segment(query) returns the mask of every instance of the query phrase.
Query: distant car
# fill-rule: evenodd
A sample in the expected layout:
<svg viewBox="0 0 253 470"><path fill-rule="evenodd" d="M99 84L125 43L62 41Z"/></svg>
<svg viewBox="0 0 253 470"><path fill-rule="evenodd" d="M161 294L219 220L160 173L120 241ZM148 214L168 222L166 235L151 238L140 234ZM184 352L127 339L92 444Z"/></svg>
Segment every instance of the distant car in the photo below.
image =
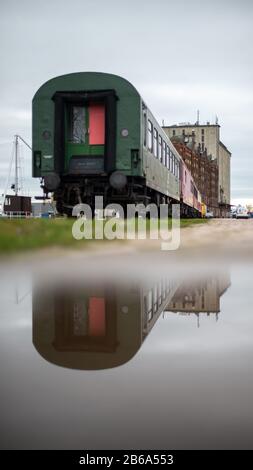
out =
<svg viewBox="0 0 253 470"><path fill-rule="evenodd" d="M208 218L213 218L214 216L212 211L207 211L205 217Z"/></svg>
<svg viewBox="0 0 253 470"><path fill-rule="evenodd" d="M241 206L239 206L236 211L236 219L247 219L249 218L249 214L247 209L245 207Z"/></svg>
<svg viewBox="0 0 253 470"><path fill-rule="evenodd" d="M54 212L50 211L46 212L45 212L41 214L41 218L50 218L54 217Z"/></svg>

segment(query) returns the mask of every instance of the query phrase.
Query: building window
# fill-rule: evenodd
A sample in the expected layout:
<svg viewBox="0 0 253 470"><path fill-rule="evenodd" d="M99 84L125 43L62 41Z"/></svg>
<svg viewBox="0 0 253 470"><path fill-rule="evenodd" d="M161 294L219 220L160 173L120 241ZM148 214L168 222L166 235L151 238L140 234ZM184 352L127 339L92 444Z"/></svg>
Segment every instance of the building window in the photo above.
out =
<svg viewBox="0 0 253 470"><path fill-rule="evenodd" d="M183 128L182 133L182 135L185 136L185 130Z"/></svg>
<svg viewBox="0 0 253 470"><path fill-rule="evenodd" d="M202 144L204 141L204 135L202 135L201 138Z"/></svg>
<svg viewBox="0 0 253 470"><path fill-rule="evenodd" d="M176 131L174 129L173 131L173 136L177 135L176 134Z"/></svg>
<svg viewBox="0 0 253 470"><path fill-rule="evenodd" d="M149 119L148 121L148 148L152 153L153 151L153 125Z"/></svg>
<svg viewBox="0 0 253 470"><path fill-rule="evenodd" d="M203 136L204 134L204 129L201 129L201 132Z"/></svg>
<svg viewBox="0 0 253 470"><path fill-rule="evenodd" d="M158 157L158 132L156 128L154 128L154 147L153 145L154 155L156 157Z"/></svg>
<svg viewBox="0 0 253 470"><path fill-rule="evenodd" d="M159 152L158 157L159 155L159 159L162 163L162 138L159 134Z"/></svg>
<svg viewBox="0 0 253 470"><path fill-rule="evenodd" d="M201 145L202 152L204 152L205 149L205 145L203 141Z"/></svg>

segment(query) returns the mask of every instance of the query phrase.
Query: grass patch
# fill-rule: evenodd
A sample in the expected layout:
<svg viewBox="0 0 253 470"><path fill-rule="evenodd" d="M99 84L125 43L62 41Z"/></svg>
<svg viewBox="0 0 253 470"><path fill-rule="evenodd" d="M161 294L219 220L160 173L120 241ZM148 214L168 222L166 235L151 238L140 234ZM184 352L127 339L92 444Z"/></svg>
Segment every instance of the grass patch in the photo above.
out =
<svg viewBox="0 0 253 470"><path fill-rule="evenodd" d="M94 243L103 241L101 240L88 240L84 239L80 240L75 240L72 235L72 231L73 219L57 218L53 219L0 219L0 254L8 254L14 252L29 250L33 250L48 247L59 247L84 248L87 243ZM181 219L181 227L184 227L201 224L208 221L205 219ZM150 225L150 220L146 221L147 234L149 233ZM136 227L137 219L135 225L133 222L133 231ZM171 219L169 219L169 227L171 227ZM93 222L93 234L94 232L94 220ZM101 224L105 224L102 220ZM163 221L162 226L165 221Z"/></svg>

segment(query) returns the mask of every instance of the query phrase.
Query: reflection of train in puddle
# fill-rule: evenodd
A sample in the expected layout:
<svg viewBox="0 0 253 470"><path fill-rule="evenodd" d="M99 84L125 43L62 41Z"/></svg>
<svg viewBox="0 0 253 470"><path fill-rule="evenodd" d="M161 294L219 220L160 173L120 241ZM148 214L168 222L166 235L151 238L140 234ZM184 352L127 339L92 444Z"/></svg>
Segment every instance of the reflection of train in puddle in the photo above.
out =
<svg viewBox="0 0 253 470"><path fill-rule="evenodd" d="M82 369L100 369L118 366L130 360L136 353L150 330L176 291L177 285L174 281L163 279L151 287L142 287L132 284L117 286L106 285L98 287L84 285L69 289L35 289L33 297L33 339L35 347L42 356L51 362L67 367Z"/></svg>
<svg viewBox="0 0 253 470"><path fill-rule="evenodd" d="M102 285L98 286L83 284L70 288L64 286L51 288L41 287L34 288L33 295L33 338L34 346L45 359L52 363L69 368L89 370L104 369L118 366L127 362L135 355L162 312L167 311L193 311L194 306L199 309L199 301L204 309L209 301L211 310L216 312L220 296L229 284L229 277L219 277L191 284L169 279L162 279L152 285L139 286L134 283L123 285Z"/></svg>

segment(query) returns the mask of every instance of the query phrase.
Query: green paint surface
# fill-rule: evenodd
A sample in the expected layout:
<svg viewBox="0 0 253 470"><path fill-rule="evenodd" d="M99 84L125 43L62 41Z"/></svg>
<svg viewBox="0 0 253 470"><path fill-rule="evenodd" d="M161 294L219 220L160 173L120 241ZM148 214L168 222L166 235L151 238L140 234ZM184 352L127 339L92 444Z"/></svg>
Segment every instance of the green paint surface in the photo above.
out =
<svg viewBox="0 0 253 470"><path fill-rule="evenodd" d="M126 174L132 175L131 149L137 149L140 151L141 144L140 139L141 134L140 130L141 122L141 97L135 88L126 80L115 75L94 72L81 72L60 76L52 79L47 82L38 90L33 99L33 151L41 151L41 168L37 168L34 161L33 166L33 176L37 177L45 175L54 170L54 102L52 98L56 92L72 92L77 91L86 92L93 91L114 90L118 98L116 113L117 118L116 123L116 169L121 170ZM101 146L91 146L88 150L91 155L101 155ZM73 148L68 144L66 155L64 156L66 169ZM83 154L84 147L81 146L74 149L76 155ZM45 130L50 132L50 137L47 141L42 137ZM122 129L128 129L128 136L124 138L121 134ZM136 173L141 175L141 166L139 165ZM49 155L53 158L44 158Z"/></svg>

